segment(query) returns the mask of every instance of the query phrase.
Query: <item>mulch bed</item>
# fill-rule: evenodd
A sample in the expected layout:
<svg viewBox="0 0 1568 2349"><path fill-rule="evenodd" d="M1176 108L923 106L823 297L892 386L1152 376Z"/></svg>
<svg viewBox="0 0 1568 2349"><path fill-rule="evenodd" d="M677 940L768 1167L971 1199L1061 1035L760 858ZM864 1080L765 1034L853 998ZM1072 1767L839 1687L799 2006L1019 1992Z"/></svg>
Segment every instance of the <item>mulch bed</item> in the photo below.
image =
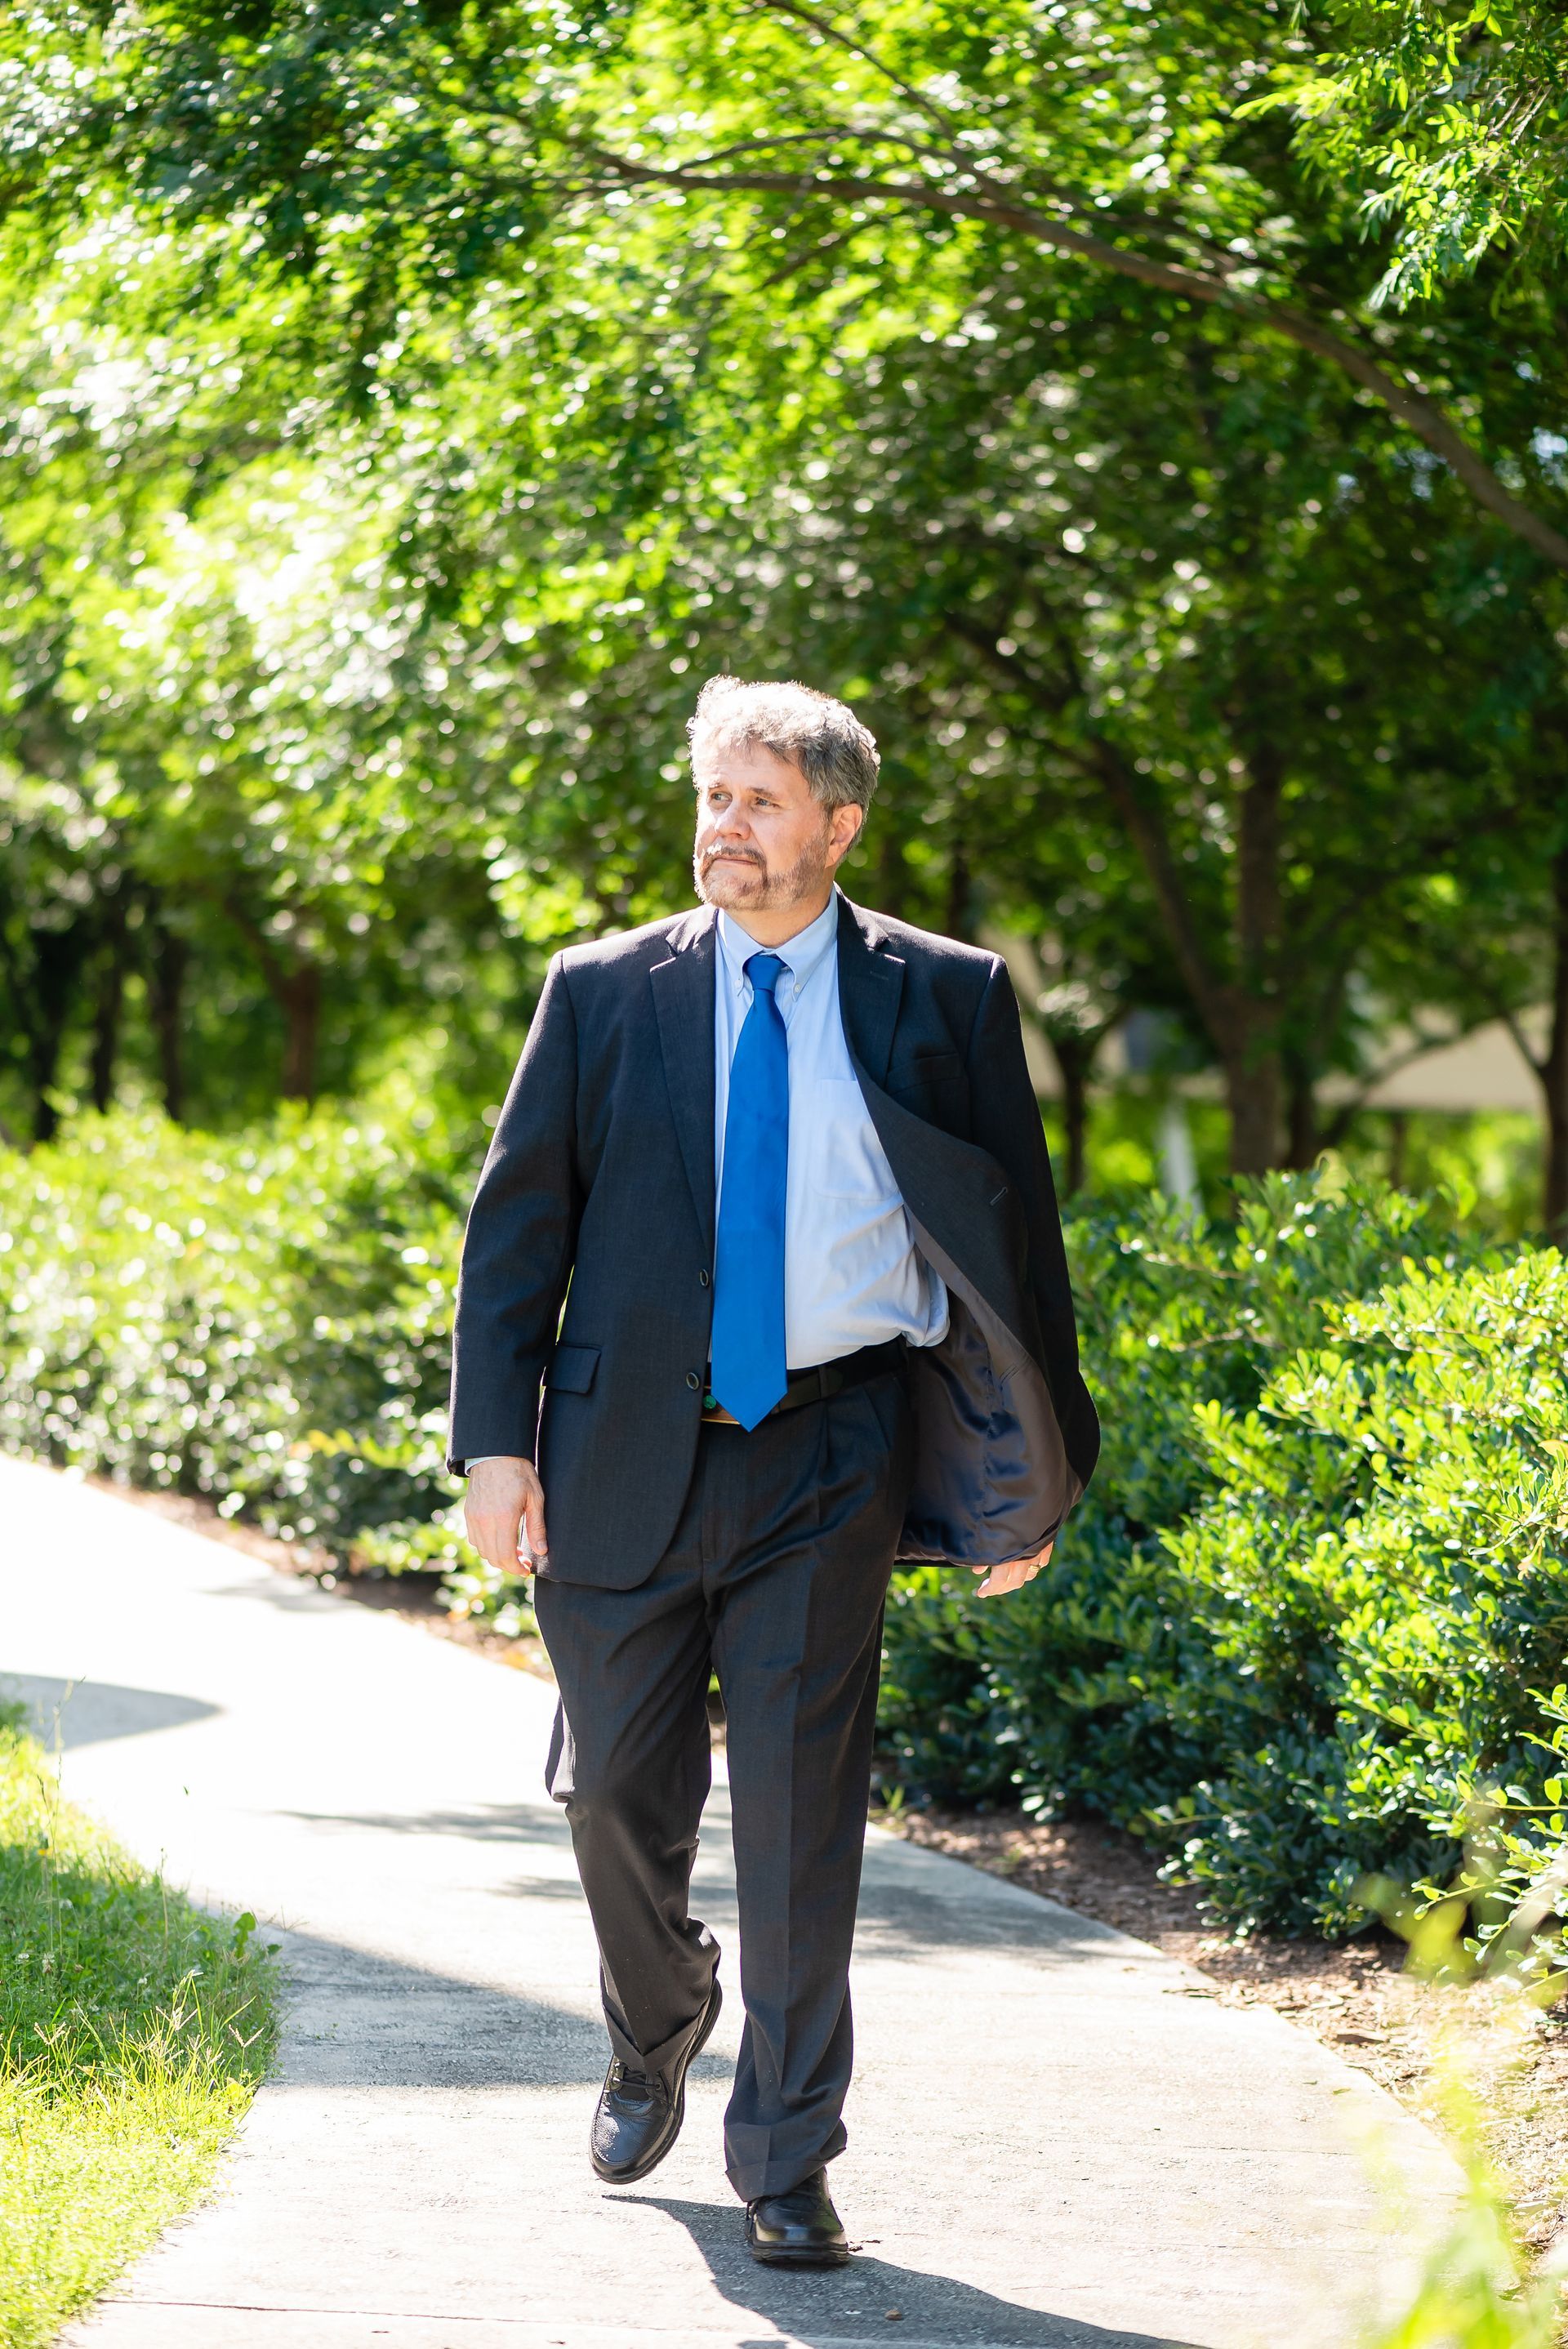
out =
<svg viewBox="0 0 1568 2349"><path fill-rule="evenodd" d="M1439 2025L1455 2009L1405 1971L1405 1944L1378 1929L1341 1945L1264 1932L1238 1940L1219 1931L1205 1918L1194 1889L1161 1881L1158 1858L1146 1846L1102 1822L1079 1817L1041 1822L1020 1811L976 1815L934 1807L877 1813L879 1823L919 1844L945 1852L1133 1935L1204 1974L1220 2003L1272 2006L1428 2118L1441 2123L1435 2108L1434 2053ZM1522 2066L1488 2085L1488 2145L1514 2197L1522 2239L1537 2257L1568 2240L1568 2012L1538 2020Z"/></svg>
<svg viewBox="0 0 1568 2349"><path fill-rule="evenodd" d="M874 1814L879 1824L1127 1932L1203 1973L1221 2003L1271 2005L1418 2111L1432 2115L1433 2049L1439 2002L1404 1971L1404 1945L1378 1930L1339 1945L1262 1932L1236 1940L1206 1920L1194 1890L1161 1881L1157 1857L1138 1840L1092 1818L1039 1821L1021 1811L978 1814L908 1806ZM537 1638L508 1639L445 1611L435 1574L364 1575L346 1573L326 1552L221 1518L206 1501L162 1492L143 1492L95 1476L89 1484L247 1553L276 1571L301 1576L512 1668L552 1678L548 1660ZM1538 2255L1568 2240L1568 2012L1541 2019L1524 2066L1491 2089L1489 2145L1514 2194L1523 2239ZM716 1710L715 1738L723 1739L722 1717Z"/></svg>
<svg viewBox="0 0 1568 2349"><path fill-rule="evenodd" d="M1292 2017L1388 2088L1403 2093L1422 2069L1414 2016L1415 1987L1403 1973L1404 1945L1379 1932L1343 1945L1264 1934L1235 1941L1206 1920L1194 1890L1160 1880L1157 1858L1145 1845L1099 1820L1073 1818L1039 1822L1020 1811L975 1814L933 1807L877 1814L879 1824L1124 1930L1206 1975L1225 2004L1268 2003Z"/></svg>

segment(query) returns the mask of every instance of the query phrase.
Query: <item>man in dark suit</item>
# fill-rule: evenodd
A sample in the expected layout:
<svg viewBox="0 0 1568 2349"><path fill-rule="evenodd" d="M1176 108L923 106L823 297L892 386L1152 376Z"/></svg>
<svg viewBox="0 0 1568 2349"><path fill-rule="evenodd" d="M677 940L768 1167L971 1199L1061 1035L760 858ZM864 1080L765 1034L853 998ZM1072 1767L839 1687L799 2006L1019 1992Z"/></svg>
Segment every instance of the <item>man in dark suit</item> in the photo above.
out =
<svg viewBox="0 0 1568 2349"><path fill-rule="evenodd" d="M692 723L697 910L555 957L481 1174L464 1243L454 1342L450 1466L469 1471L469 1537L496 1568L534 1571L536 1615L561 1687L548 1783L565 1807L601 1951L601 1991L614 2053L591 2132L593 2168L613 2183L645 2177L679 2133L686 2072L718 2014L717 1947L687 1902L709 1768L706 1691L717 1671L727 1717L746 2025L724 2142L754 2255L775 2265L836 2265L850 2256L824 2174L841 2147L851 2047L848 1976L869 1785L883 1602L895 1557L969 1566L984 1597L1015 1591L1038 1571L1095 1463L1099 1426L1080 1378L1060 1226L1013 990L997 957L863 911L837 891L833 874L860 833L877 778L875 742L845 706L803 687L720 678L704 688Z"/></svg>

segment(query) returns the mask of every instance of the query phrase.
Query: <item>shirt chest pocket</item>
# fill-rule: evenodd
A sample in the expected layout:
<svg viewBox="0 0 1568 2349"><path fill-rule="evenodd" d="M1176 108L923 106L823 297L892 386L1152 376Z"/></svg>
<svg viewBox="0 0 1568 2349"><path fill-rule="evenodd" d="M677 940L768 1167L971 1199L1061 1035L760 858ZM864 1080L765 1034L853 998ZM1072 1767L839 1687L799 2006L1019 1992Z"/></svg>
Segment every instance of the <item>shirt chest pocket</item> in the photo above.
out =
<svg viewBox="0 0 1568 2349"><path fill-rule="evenodd" d="M872 1207L896 1204L900 1196L892 1172L866 1110L859 1084L852 1076L846 1079L818 1078L808 1087L804 1105L807 1114L800 1160L809 1189L813 1195L852 1201Z"/></svg>

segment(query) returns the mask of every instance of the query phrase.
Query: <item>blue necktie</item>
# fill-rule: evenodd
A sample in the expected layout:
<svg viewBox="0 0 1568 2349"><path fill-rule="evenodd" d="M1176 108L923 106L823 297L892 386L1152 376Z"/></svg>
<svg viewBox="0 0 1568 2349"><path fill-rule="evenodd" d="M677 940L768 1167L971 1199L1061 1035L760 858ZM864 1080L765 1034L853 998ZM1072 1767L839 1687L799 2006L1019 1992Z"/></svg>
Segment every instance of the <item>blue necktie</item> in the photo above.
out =
<svg viewBox="0 0 1568 2349"><path fill-rule="evenodd" d="M787 1032L773 993L786 965L774 954L750 955L744 967L755 993L733 1057L727 1095L721 1197L718 1213L711 1345L711 1389L716 1399L748 1430L754 1428L786 1392L788 1378L785 1328L785 1231L789 1132L789 1071Z"/></svg>

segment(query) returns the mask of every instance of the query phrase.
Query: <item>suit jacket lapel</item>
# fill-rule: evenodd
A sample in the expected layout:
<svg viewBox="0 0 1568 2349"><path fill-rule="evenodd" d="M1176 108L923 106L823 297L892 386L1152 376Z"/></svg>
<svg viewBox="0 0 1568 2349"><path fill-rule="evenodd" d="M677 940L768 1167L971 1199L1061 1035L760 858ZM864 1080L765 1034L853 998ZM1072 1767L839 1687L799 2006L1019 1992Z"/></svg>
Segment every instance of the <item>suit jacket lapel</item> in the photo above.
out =
<svg viewBox="0 0 1568 2349"><path fill-rule="evenodd" d="M699 1222L710 1257L715 1244L715 963L717 946L713 909L699 907L669 932L673 957L650 968L666 1086L679 1143Z"/></svg>
<svg viewBox="0 0 1568 2349"><path fill-rule="evenodd" d="M837 947L841 1020L851 1054L872 1082L881 1086L887 1075L904 976L904 961L888 950L888 936L872 916L845 898L841 901Z"/></svg>

